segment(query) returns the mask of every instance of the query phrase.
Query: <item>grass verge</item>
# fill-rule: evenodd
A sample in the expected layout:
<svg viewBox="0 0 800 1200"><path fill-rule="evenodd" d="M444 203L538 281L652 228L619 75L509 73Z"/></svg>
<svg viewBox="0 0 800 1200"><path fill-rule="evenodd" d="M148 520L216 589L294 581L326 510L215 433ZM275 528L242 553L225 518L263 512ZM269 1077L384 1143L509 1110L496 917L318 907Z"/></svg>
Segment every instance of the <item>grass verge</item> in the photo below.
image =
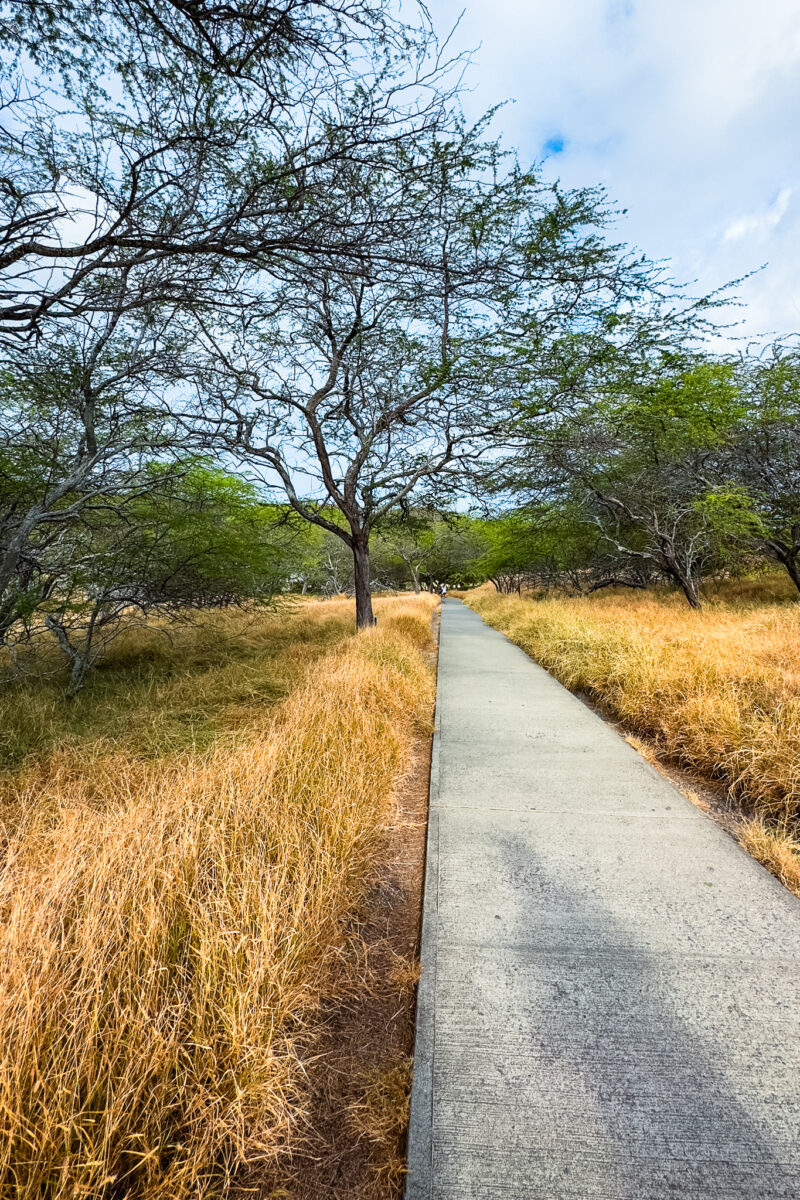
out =
<svg viewBox="0 0 800 1200"><path fill-rule="evenodd" d="M401 1200L405 1181L407 1128L415 1025L415 997L420 968L418 959L432 727L426 724L417 741L408 772L388 812L375 871L361 907L351 924L346 957L350 968L340 978L338 990L329 992L314 1019L317 1033L306 1062L309 1103L302 1130L273 1167L240 1178L235 1200L252 1200L252 1196L299 1200Z"/></svg>
<svg viewBox="0 0 800 1200"><path fill-rule="evenodd" d="M243 1162L275 1160L300 1127L307 1101L304 1080L319 1002L342 973L347 922L369 887L387 804L405 769L415 731L430 720L434 683L423 653L430 646L430 601L388 600L379 605L379 627L356 637L326 629L327 652L304 670L283 666L293 682L286 700L270 709L253 701L242 662L216 664L229 683L214 711L220 735L207 745L163 752L163 740L142 733L149 701L134 709L133 732L109 737L103 717L93 740L72 730L66 747L33 764L28 750L21 770L5 778L6 859L0 888L2 956L0 963L0 1195L26 1198L179 1197L222 1191ZM180 669L157 685L191 696L189 675ZM335 606L319 605L325 616L305 611L297 620L338 620Z"/></svg>
<svg viewBox="0 0 800 1200"><path fill-rule="evenodd" d="M742 821L736 830L737 836L743 846L789 888L800 897L800 840L784 826L770 828L764 821L758 820Z"/></svg>
<svg viewBox="0 0 800 1200"><path fill-rule="evenodd" d="M588 598L533 599L503 596L480 590L466 595L467 603L573 691L584 693L631 730L653 739L657 752L721 784L751 820L748 833L742 826L742 843L797 891L800 886L800 864L796 839L800 805L800 606L775 603L716 601L697 614L668 596L606 594Z"/></svg>

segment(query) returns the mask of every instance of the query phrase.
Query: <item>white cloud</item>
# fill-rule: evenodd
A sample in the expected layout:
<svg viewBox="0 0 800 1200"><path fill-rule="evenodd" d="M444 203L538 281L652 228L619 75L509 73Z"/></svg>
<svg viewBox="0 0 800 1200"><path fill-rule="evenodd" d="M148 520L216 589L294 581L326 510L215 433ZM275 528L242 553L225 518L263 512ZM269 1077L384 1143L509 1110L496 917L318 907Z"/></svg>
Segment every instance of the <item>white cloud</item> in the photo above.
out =
<svg viewBox="0 0 800 1200"><path fill-rule="evenodd" d="M792 193L792 188L786 187L781 189L773 203L760 212L740 217L730 223L724 231L724 238L728 241L734 241L752 234L758 236L767 234L778 225L787 212Z"/></svg>
<svg viewBox="0 0 800 1200"><path fill-rule="evenodd" d="M741 285L747 334L800 329L800 138L800 2L774 0L755 9L750 0L487 0L466 0L467 8L457 36L460 45L480 45L468 81L473 89L469 102L473 114L510 95L517 103L501 110L496 123L525 160L546 158L546 170L572 186L603 182L613 200L628 211L617 232L656 258L671 258L675 274L708 291L767 264L766 269ZM458 17L463 0L433 0L431 10L441 28Z"/></svg>

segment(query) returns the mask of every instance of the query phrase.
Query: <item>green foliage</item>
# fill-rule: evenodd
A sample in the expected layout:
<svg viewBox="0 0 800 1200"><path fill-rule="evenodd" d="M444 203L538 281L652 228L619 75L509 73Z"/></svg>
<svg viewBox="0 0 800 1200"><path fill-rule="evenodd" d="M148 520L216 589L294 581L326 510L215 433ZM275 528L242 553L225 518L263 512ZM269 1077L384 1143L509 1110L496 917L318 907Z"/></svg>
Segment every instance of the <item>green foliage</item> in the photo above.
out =
<svg viewBox="0 0 800 1200"><path fill-rule="evenodd" d="M482 523L482 531L488 545L478 564L483 577L492 579L500 591L511 591L525 583L531 585L576 584L580 573L596 554L598 534L579 506L568 502L527 505Z"/></svg>
<svg viewBox="0 0 800 1200"><path fill-rule="evenodd" d="M631 378L621 395L616 389L599 403L598 409L601 419L611 421L625 437L633 452L643 454L651 462L664 455L678 457L688 450L705 449L720 445L731 434L746 412L731 363L700 360L688 366L672 363L669 358L653 375L641 382Z"/></svg>
<svg viewBox="0 0 800 1200"><path fill-rule="evenodd" d="M697 498L694 504L695 511L703 517L709 526L722 541L760 535L764 532L763 521L755 510L754 498L742 487L735 484L721 484Z"/></svg>
<svg viewBox="0 0 800 1200"><path fill-rule="evenodd" d="M135 617L152 613L179 616L185 609L269 603L284 583L280 550L273 535L277 517L273 506L265 506L253 485L202 460L189 461L181 470L158 462L132 476L128 488L120 487L104 503L82 508L79 521L62 528L51 558L42 560L51 581L46 593L29 588L17 597L16 622L23 622L39 609L45 628L53 634L71 667L68 693L73 696L83 685L87 671L120 633L130 626Z"/></svg>
<svg viewBox="0 0 800 1200"><path fill-rule="evenodd" d="M485 545L480 523L466 515L416 508L394 515L380 527L373 539L372 558L378 578L384 573L393 578L403 587L410 582L416 589L442 581L456 587L470 586L482 579L478 561Z"/></svg>
<svg viewBox="0 0 800 1200"><path fill-rule="evenodd" d="M753 531L758 543L772 559L783 565L800 591L800 351L778 345L765 357L753 363L744 361L740 370L740 381L747 403L747 412L738 429L730 467L732 476L748 491L759 524Z"/></svg>
<svg viewBox="0 0 800 1200"><path fill-rule="evenodd" d="M147 491L119 508L124 525L106 534L105 554L91 558L92 585L112 592L125 588L126 576L134 592L139 590L143 598L159 604L207 605L268 600L282 583L283 563L274 536L275 508L264 504L253 485L239 477L198 461L162 487ZM103 530L94 530L102 542Z"/></svg>
<svg viewBox="0 0 800 1200"><path fill-rule="evenodd" d="M529 570L539 555L541 547L541 530L530 520L530 514L522 510L508 513L496 518L483 521L481 528L487 547L480 560L480 568L487 578L516 577Z"/></svg>

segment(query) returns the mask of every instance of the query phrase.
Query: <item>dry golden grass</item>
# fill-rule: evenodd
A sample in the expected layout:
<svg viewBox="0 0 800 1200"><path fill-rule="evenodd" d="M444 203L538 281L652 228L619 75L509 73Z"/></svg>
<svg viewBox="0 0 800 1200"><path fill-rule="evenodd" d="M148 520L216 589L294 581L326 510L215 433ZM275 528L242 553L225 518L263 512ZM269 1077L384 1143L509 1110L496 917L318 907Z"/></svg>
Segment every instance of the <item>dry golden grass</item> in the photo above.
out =
<svg viewBox="0 0 800 1200"><path fill-rule="evenodd" d="M413 1061L411 1057L404 1055L369 1072L358 1080L358 1097L347 1107L346 1120L354 1136L366 1138L373 1148L374 1158L373 1166L375 1195L386 1196L395 1195L405 1176L406 1167L405 1156L400 1154L398 1148L408 1124Z"/></svg>
<svg viewBox="0 0 800 1200"><path fill-rule="evenodd" d="M784 883L783 884L800 897L800 841L783 827L771 829L761 820L753 820L742 823L737 830L737 836L746 849Z"/></svg>
<svg viewBox="0 0 800 1200"><path fill-rule="evenodd" d="M675 597L633 594L605 594L587 598L530 599L500 596L483 589L467 595L468 603L491 624L500 629L572 690L585 692L635 731L654 737L660 752L725 784L730 795L768 821L796 822L800 814L800 605L769 603L756 606L752 595L743 603L718 599L696 614Z"/></svg>
<svg viewBox="0 0 800 1200"><path fill-rule="evenodd" d="M156 622L131 628L114 641L77 698L65 704L63 664L49 635L40 638L26 661L23 682L0 687L0 768L15 769L27 760L37 762L55 748L79 751L84 755L124 746L142 757L208 747L225 729L239 725L257 707L277 701L308 661L349 634L353 626L352 602L307 602L301 606L274 611L217 611L191 614L187 620L174 626ZM0 673L9 669L0 650Z"/></svg>
<svg viewBox="0 0 800 1200"><path fill-rule="evenodd" d="M122 717L124 694L109 683L83 698L83 718L64 717L66 746L55 750L45 711L26 746L21 722L11 752L23 769L6 777L0 980L0 1195L16 1200L117 1197L175 1198L216 1192L243 1160L270 1159L291 1137L304 1108L303 1061L319 996L334 986L343 952L344 926L366 889L388 802L404 769L415 728L429 720L434 686L422 652L430 643L430 598L381 602L379 627L353 638L344 635L350 606L309 605L291 621L323 623L306 641L329 651L307 668L310 650L291 666L296 631L273 628L283 653L270 653L268 632L258 635L271 667L259 666L259 645L250 653L219 652L212 632L192 660L138 676L137 654L131 651L132 695L127 726ZM197 739L173 736L171 710L177 697L186 701L192 723L210 703L215 733L200 750ZM264 706L276 694L269 672L295 684L277 709ZM111 716L96 711L103 698L111 698Z"/></svg>

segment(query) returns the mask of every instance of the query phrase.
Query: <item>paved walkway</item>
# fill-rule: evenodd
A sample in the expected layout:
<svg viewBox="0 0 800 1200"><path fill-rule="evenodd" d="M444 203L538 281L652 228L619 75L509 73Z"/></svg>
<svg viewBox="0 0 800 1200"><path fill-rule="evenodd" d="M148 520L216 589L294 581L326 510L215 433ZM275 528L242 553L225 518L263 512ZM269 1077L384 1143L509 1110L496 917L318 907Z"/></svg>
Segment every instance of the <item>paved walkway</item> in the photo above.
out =
<svg viewBox="0 0 800 1200"><path fill-rule="evenodd" d="M409 1151L408 1200L744 1200L796 1200L800 1195L800 904L707 817L692 806L607 725L471 611L449 599L443 613L415 1072Z"/></svg>

